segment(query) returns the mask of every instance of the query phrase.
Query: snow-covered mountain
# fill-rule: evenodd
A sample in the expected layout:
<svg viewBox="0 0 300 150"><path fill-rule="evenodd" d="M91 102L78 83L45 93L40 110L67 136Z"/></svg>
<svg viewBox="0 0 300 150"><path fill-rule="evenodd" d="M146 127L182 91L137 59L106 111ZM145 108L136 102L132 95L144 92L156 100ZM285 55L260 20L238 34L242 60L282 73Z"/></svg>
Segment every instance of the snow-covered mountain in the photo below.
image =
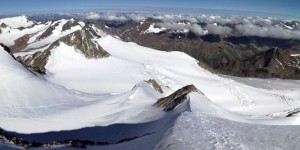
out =
<svg viewBox="0 0 300 150"><path fill-rule="evenodd" d="M34 23L33 21L29 21L26 16L18 16L16 17L6 18L0 19L0 22L3 24L5 24L12 28L24 28L29 27L35 24Z"/></svg>
<svg viewBox="0 0 300 150"><path fill-rule="evenodd" d="M300 82L296 80L241 78L214 74L199 66L199 61L182 52L167 52L141 46L135 43L123 41L117 37L106 34L92 25L72 19L42 23L26 26L22 30L6 26L7 31L0 34L3 39L13 34L11 40L18 39L27 33L28 39L19 50L10 50L18 41L11 42L6 39L0 47L0 129L0 138L5 141L0 144L0 148L19 148L7 143L11 143L25 147L48 147L63 146L67 148L70 146L81 147L87 146L92 149L193 149L197 148L206 149L224 149L228 148L239 149L297 149L300 139L298 126L291 125L299 125L300 97ZM37 69L35 65L43 67ZM270 62L275 63L276 59Z"/></svg>
<svg viewBox="0 0 300 150"><path fill-rule="evenodd" d="M21 29L12 28L7 25L0 29L4 31L0 35L0 40L6 45L10 47L11 51L19 53L15 56L20 56L16 59L20 60L30 67L37 71L41 73L45 73L45 66L52 49L56 48L58 46L62 43L64 43L70 46L75 46L76 50L84 55L88 58L97 58L106 57L110 55L97 43L92 40L95 38L100 38L101 36L97 32L95 27L87 25L83 22L76 21L73 19L67 20L63 20L44 22L46 23L35 23L36 25L29 26L25 26ZM11 22L15 21L19 21L19 17L11 18ZM22 17L22 22L33 22L26 20L26 17ZM7 19L2 19L5 24Z"/></svg>

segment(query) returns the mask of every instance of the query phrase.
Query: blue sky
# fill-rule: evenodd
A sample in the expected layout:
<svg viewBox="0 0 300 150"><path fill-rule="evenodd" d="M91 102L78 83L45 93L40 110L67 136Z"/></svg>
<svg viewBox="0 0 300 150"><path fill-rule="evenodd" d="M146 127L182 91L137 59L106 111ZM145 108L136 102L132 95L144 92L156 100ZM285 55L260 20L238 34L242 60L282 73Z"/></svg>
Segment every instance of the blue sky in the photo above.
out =
<svg viewBox="0 0 300 150"><path fill-rule="evenodd" d="M101 9L101 7L140 7L138 6L148 7L183 8L199 8L210 9L233 10L238 10L260 12L265 12L279 14L287 14L287 15L300 17L300 0L150 0L146 1L140 0L1 0L0 11L1 14L8 13L19 13L31 11L48 11L63 10L82 9L97 8Z"/></svg>

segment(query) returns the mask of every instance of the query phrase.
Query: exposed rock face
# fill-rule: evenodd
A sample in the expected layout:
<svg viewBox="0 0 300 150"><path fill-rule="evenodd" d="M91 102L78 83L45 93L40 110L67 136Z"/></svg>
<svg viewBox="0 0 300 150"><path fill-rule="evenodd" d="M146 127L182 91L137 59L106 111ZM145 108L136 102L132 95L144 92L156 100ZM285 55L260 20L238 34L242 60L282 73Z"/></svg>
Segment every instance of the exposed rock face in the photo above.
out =
<svg viewBox="0 0 300 150"><path fill-rule="evenodd" d="M255 55L267 51L275 46L285 51L293 50L297 53L300 53L300 40L270 38L253 36L243 36L229 35L229 36L209 34L200 36L195 34L192 32L175 32L171 30L165 30L158 33L145 33L151 24L159 23L162 20L152 19L148 19L140 22L125 22L122 26L114 25L113 22L109 22L109 26L103 22L96 23L97 27L104 31L119 37L125 41L134 42L140 45L164 51L179 51L184 52L198 60L200 66L216 73L228 74L231 75L253 77L260 77L265 78L274 77L294 79L300 79L297 77L297 68L294 67L289 69L289 75L284 76L278 72L270 72L264 73L258 72L246 74L240 71L236 71L237 69L233 65L231 69L229 64L250 59ZM230 24L226 25L234 30L234 25ZM205 28L206 24L204 23L198 23ZM182 23L189 23L183 20ZM290 60L282 60L282 62ZM253 70L249 70L246 72L250 72ZM234 74L229 72L235 72Z"/></svg>
<svg viewBox="0 0 300 150"><path fill-rule="evenodd" d="M54 25L52 25L38 37L37 36L37 40L41 40L51 35L52 33L59 24L59 22L55 23Z"/></svg>
<svg viewBox="0 0 300 150"><path fill-rule="evenodd" d="M186 100L188 100L188 99L187 95L192 92L198 92L202 94L194 85L188 85L176 91L170 95L166 97L162 98L161 98L154 104L152 105L159 108L163 108L163 110L168 112L173 110L180 104Z"/></svg>
<svg viewBox="0 0 300 150"><path fill-rule="evenodd" d="M284 117L290 117L294 115L299 114L300 110L299 108L297 109L291 110L286 112L286 116Z"/></svg>
<svg viewBox="0 0 300 150"><path fill-rule="evenodd" d="M7 28L8 27L5 23L1 23L0 25L0 35L2 33L2 29L1 28Z"/></svg>
<svg viewBox="0 0 300 150"><path fill-rule="evenodd" d="M93 41L93 38L99 38L100 36L89 26L85 26L81 29L83 30L78 30L61 38L50 44L48 48L47 49L43 51L37 52L31 55L27 55L23 57L18 57L17 59L23 62L27 65L31 67L36 71L42 73L46 73L46 71L45 67L47 63L48 59L51 54L51 50L59 46L60 43L64 43L69 46L74 46L75 49L86 57L91 59L95 58L99 58L108 57L109 55L97 42Z"/></svg>
<svg viewBox="0 0 300 150"><path fill-rule="evenodd" d="M68 22L64 24L62 28L62 31L65 31L71 29L71 27L73 27L77 25L81 25L78 23L79 22L72 19L68 21L66 21Z"/></svg>
<svg viewBox="0 0 300 150"><path fill-rule="evenodd" d="M18 39L15 40L15 44L11 46L10 45L10 49L14 52L16 52L25 48L27 45L30 38L30 36L31 35L27 34L23 36L18 38Z"/></svg>
<svg viewBox="0 0 300 150"><path fill-rule="evenodd" d="M220 70L227 74L229 74L239 76L251 76L263 78L270 77L286 78L295 79L300 79L300 54L298 57L298 54L294 55L293 56L293 51L284 50L277 48L272 48L272 49L256 54L253 56L249 58L244 60L240 60L232 63L226 64L220 68Z"/></svg>
<svg viewBox="0 0 300 150"><path fill-rule="evenodd" d="M46 66L48 60L48 56L49 57L51 53L50 50L46 50L42 52L37 52L32 55L28 55L23 57L17 57L17 60L22 62L33 69L36 72L43 74L47 73L46 72L45 66Z"/></svg>
<svg viewBox="0 0 300 150"><path fill-rule="evenodd" d="M5 23L1 23L0 26L0 28L7 28L8 27Z"/></svg>
<svg viewBox="0 0 300 150"><path fill-rule="evenodd" d="M160 85L153 79L148 79L150 80L144 81L153 87L153 89L161 93L163 93L163 91Z"/></svg>
<svg viewBox="0 0 300 150"><path fill-rule="evenodd" d="M94 38L99 38L100 36L96 34L96 33L91 27L87 26L86 26L81 30L79 30L72 33L59 39L59 40L53 43L50 47L54 47L54 45L56 45L60 42L62 42L70 46L74 46L76 50L77 49L84 55L88 58L97 58L108 57L109 55L98 43L92 40Z"/></svg>
<svg viewBox="0 0 300 150"><path fill-rule="evenodd" d="M9 47L8 47L2 43L0 43L0 46L3 47L4 50L8 53L15 59L15 58L12 52Z"/></svg>
<svg viewBox="0 0 300 150"><path fill-rule="evenodd" d="M0 42L0 46L4 48L5 51L9 53L12 57L14 59L23 65L24 67L25 68L34 74L36 74L37 71L37 73L41 73L41 74L45 72L40 71L39 68L35 68L35 66L30 66L26 64L21 60L20 61L20 57L15 58L15 57L10 49L10 48L5 45L1 43Z"/></svg>

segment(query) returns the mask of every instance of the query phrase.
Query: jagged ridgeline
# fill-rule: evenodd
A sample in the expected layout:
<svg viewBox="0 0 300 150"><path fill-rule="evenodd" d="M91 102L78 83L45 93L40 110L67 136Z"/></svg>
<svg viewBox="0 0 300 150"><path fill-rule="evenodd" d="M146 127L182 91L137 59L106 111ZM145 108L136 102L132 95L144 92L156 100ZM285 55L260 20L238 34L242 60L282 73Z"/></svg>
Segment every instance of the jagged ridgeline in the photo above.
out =
<svg viewBox="0 0 300 150"><path fill-rule="evenodd" d="M53 21L47 22L43 24L38 24L33 27L34 29L37 25L40 30L38 30L29 34L23 35L15 40L13 44L9 45L12 52L21 52L21 50L24 52L30 52L29 54L23 55L18 55L17 59L22 62L28 66L41 73L45 73L46 71L45 67L47 63L48 59L51 54L52 50L56 49L62 44L72 47L78 52L90 59L97 59L110 56L108 52L107 52L96 42L93 39L102 37L96 30L98 30L90 25L80 22L76 21L73 19L69 20L65 20ZM1 27L7 27L4 23Z"/></svg>

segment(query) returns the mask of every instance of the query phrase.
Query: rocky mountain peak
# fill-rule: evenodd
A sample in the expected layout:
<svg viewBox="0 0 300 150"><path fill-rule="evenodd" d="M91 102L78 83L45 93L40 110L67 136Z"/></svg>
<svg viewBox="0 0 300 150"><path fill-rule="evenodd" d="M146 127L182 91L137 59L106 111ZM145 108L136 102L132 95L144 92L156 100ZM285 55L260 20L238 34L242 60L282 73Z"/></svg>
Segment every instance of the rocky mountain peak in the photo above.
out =
<svg viewBox="0 0 300 150"><path fill-rule="evenodd" d="M78 30L61 38L56 41L49 47L50 49L59 45L59 42L62 42L68 45L69 46L73 46L78 50L84 55L88 58L100 58L109 56L109 55L97 42L93 41L93 38L98 38L100 37L92 28L88 26L85 26L81 29L83 30Z"/></svg>
<svg viewBox="0 0 300 150"><path fill-rule="evenodd" d="M167 112L170 111L174 110L176 107L185 101L188 100L188 96L187 96L189 93L196 92L203 94L203 93L198 90L194 85L188 85L184 87L183 87L180 89L179 89L170 95L169 96L158 99L158 101L154 104L153 105L154 107L163 108L163 110Z"/></svg>
<svg viewBox="0 0 300 150"><path fill-rule="evenodd" d="M73 19L71 19L67 21L62 27L62 31L65 31L71 29L71 27L73 27L79 25L80 25L79 22Z"/></svg>
<svg viewBox="0 0 300 150"><path fill-rule="evenodd" d="M109 53L104 50L97 42L92 39L96 38L100 38L100 37L93 28L87 25L85 25L81 30L77 30L58 39L50 44L46 50L42 51L35 52L35 53L31 55L27 55L23 57L18 57L18 59L25 63L27 65L33 68L35 68L40 72L45 73L46 71L45 67L52 50L57 47L62 43L66 44L66 45L74 47L76 51L82 54L87 58L95 58L95 59L99 58L108 57ZM42 35L46 35L45 36L49 35L58 24L55 23L45 31ZM68 23L68 27L72 26L72 24L78 24L78 22L73 20L74 21L71 20L66 23L67 25Z"/></svg>
<svg viewBox="0 0 300 150"><path fill-rule="evenodd" d="M38 37L37 38L38 41L43 39L51 35L55 29L59 24L58 22L56 23L51 23L51 25Z"/></svg>

